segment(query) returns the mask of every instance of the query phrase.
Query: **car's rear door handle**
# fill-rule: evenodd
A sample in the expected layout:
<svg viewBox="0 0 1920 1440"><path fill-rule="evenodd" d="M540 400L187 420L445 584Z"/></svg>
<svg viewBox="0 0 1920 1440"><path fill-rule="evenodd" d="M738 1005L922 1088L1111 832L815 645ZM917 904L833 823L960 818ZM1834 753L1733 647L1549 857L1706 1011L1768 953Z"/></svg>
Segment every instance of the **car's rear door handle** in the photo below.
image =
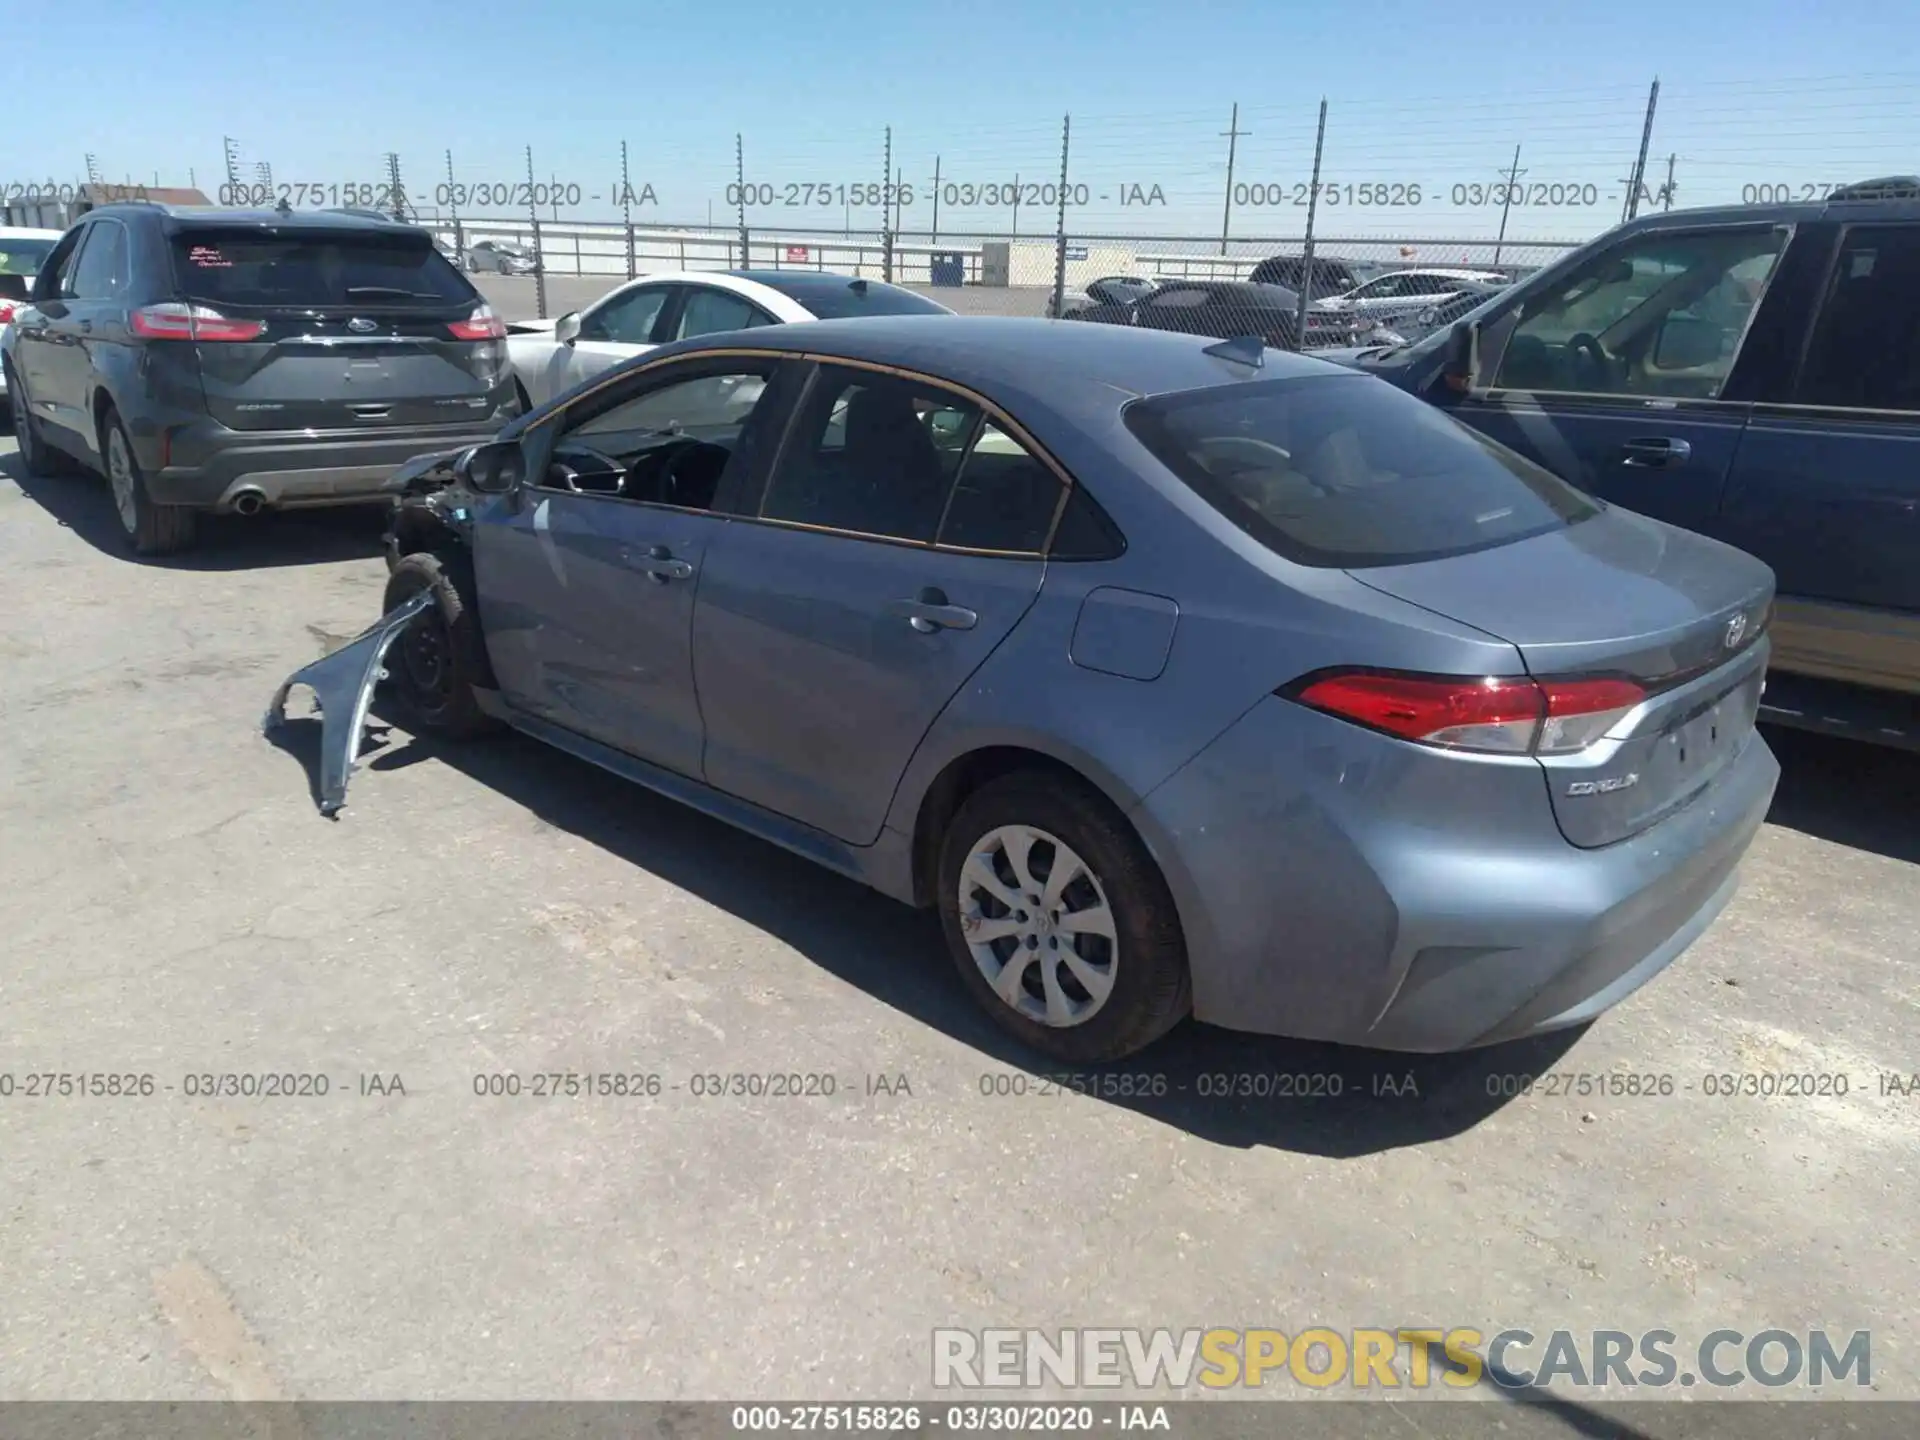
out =
<svg viewBox="0 0 1920 1440"><path fill-rule="evenodd" d="M1628 440L1623 448L1625 465L1640 468L1672 468L1686 463L1691 457L1691 444L1683 439L1663 437L1646 437Z"/></svg>
<svg viewBox="0 0 1920 1440"><path fill-rule="evenodd" d="M924 587L914 599L895 600L888 605L888 613L908 620L913 629L921 633L932 633L940 629L971 629L978 623L976 611L950 603L945 593L937 587Z"/></svg>
<svg viewBox="0 0 1920 1440"><path fill-rule="evenodd" d="M694 567L688 562L672 557L670 550L664 545L653 545L641 556L634 556L629 552L625 552L629 563L647 575L655 583L664 584L672 580L684 580L693 577Z"/></svg>

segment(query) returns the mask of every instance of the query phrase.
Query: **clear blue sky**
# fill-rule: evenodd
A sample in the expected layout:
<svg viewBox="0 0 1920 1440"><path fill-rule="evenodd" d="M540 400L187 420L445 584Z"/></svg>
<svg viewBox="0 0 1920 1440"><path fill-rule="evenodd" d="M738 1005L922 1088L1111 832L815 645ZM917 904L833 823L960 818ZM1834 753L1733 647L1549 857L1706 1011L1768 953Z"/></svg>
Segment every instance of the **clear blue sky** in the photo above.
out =
<svg viewBox="0 0 1920 1440"><path fill-rule="evenodd" d="M1388 206L1356 206L1350 194L1320 220L1322 234L1490 234L1499 211L1452 187L1495 182L1520 142L1525 181L1613 198L1514 214L1514 235L1582 236L1616 219L1651 79L1662 79L1648 178L1657 185L1673 152L1679 204L1738 200L1749 185L1807 186L1920 169L1920 71L1920 9L1911 3L1638 0L1510 5L1219 3L1073 5L1016 0L786 0L577 0L317 0L301 5L243 0L83 0L41 17L11 73L0 183L81 179L90 152L106 178L218 187L228 135L250 180L264 161L276 182L323 185L384 180L384 152L399 152L408 189L431 210L450 150L461 183L523 181L528 144L540 179L581 186L581 211L605 215L624 137L635 185L651 183L658 201L640 219L729 221L736 132L754 183L835 186L880 180L884 127L892 125L895 161L916 191L903 228L926 229L935 156L945 180L1049 182L1059 176L1061 116L1073 115L1069 181L1089 187L1070 222L1084 231L1219 234L1231 103L1241 105L1236 178L1253 185L1232 220L1236 235L1298 233L1290 189L1309 178L1317 101L1331 105L1323 180L1386 186ZM879 225L877 207L772 206L750 216L757 225ZM1006 228L1011 212L956 205L942 205L941 229ZM1049 230L1053 216L1026 207L1019 230ZM1122 206L1132 187L1165 203Z"/></svg>

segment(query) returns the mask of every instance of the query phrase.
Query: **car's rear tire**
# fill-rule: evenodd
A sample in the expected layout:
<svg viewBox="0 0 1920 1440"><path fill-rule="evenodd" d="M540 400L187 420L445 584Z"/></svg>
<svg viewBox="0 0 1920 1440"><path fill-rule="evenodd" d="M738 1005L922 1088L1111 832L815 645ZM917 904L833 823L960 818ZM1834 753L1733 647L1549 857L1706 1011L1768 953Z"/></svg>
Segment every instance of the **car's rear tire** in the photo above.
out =
<svg viewBox="0 0 1920 1440"><path fill-rule="evenodd" d="M101 418L100 436L104 467L122 529L136 555L155 556L180 552L193 546L197 527L197 513L188 507L160 504L152 500L129 436L116 412L109 408Z"/></svg>
<svg viewBox="0 0 1920 1440"><path fill-rule="evenodd" d="M965 986L1002 1027L1033 1049L1069 1064L1111 1062L1140 1051L1174 1027L1191 1010L1191 989L1182 929L1164 877L1123 815L1089 786L1042 771L1021 771L992 780L965 800L947 828L938 864L938 902L943 932Z"/></svg>
<svg viewBox="0 0 1920 1440"><path fill-rule="evenodd" d="M489 686L490 677L477 618L470 600L474 592L470 565L461 557L444 557L426 551L405 555L394 567L386 587L382 612L389 612L423 590L433 592L436 605L415 619L395 641L385 662L396 692L411 719L424 731L456 739L474 738L497 728L497 722L482 709L475 688Z"/></svg>
<svg viewBox="0 0 1920 1440"><path fill-rule="evenodd" d="M79 474L83 468L72 457L46 444L31 411L23 381L10 361L5 366L10 424L22 466L29 478Z"/></svg>

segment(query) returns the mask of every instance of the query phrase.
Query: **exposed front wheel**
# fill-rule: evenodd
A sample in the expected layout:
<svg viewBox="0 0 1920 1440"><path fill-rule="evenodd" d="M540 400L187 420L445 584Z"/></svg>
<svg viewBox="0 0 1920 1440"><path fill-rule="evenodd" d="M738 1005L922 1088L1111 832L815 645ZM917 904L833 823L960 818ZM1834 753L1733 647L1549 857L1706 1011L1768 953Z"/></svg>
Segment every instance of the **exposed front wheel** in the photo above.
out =
<svg viewBox="0 0 1920 1440"><path fill-rule="evenodd" d="M1164 878L1122 815L1092 789L1046 773L1024 772L994 780L966 800L948 828L941 854L939 906L947 943L967 987L1000 1025L1035 1050L1070 1063L1099 1063L1133 1055L1172 1028L1191 1009L1190 987L1182 932Z"/></svg>
<svg viewBox="0 0 1920 1440"><path fill-rule="evenodd" d="M403 557L393 570L386 587L382 610L389 612L422 590L432 590L436 604L418 617L397 638L385 662L397 693L412 719L425 730L455 738L470 738L495 728L495 723L481 707L474 688L489 683L483 643L471 604L471 571L463 559L418 552Z"/></svg>
<svg viewBox="0 0 1920 1440"><path fill-rule="evenodd" d="M113 495L117 515L135 553L144 556L170 554L190 548L195 537L197 514L186 507L158 504L150 496L130 440L119 417L110 409L102 421L101 433L107 478Z"/></svg>

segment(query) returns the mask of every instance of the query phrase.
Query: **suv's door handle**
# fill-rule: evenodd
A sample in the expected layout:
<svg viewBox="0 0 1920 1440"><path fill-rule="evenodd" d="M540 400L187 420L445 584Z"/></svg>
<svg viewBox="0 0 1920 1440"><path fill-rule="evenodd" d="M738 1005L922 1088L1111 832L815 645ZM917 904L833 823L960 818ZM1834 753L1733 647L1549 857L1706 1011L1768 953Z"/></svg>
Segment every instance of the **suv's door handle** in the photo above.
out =
<svg viewBox="0 0 1920 1440"><path fill-rule="evenodd" d="M664 545L654 545L648 549L644 555L636 558L626 551L630 562L657 584L664 584L671 580L682 580L692 578L695 568L688 562L673 558L669 549Z"/></svg>
<svg viewBox="0 0 1920 1440"><path fill-rule="evenodd" d="M1640 468L1672 468L1686 463L1691 457L1691 444L1683 439L1660 437L1630 439L1623 447L1625 465Z"/></svg>
<svg viewBox="0 0 1920 1440"><path fill-rule="evenodd" d="M978 616L975 611L949 603L947 595L937 587L924 587L914 599L895 600L888 605L888 613L908 620L913 629L921 633L932 633L939 629L971 629L977 624Z"/></svg>

